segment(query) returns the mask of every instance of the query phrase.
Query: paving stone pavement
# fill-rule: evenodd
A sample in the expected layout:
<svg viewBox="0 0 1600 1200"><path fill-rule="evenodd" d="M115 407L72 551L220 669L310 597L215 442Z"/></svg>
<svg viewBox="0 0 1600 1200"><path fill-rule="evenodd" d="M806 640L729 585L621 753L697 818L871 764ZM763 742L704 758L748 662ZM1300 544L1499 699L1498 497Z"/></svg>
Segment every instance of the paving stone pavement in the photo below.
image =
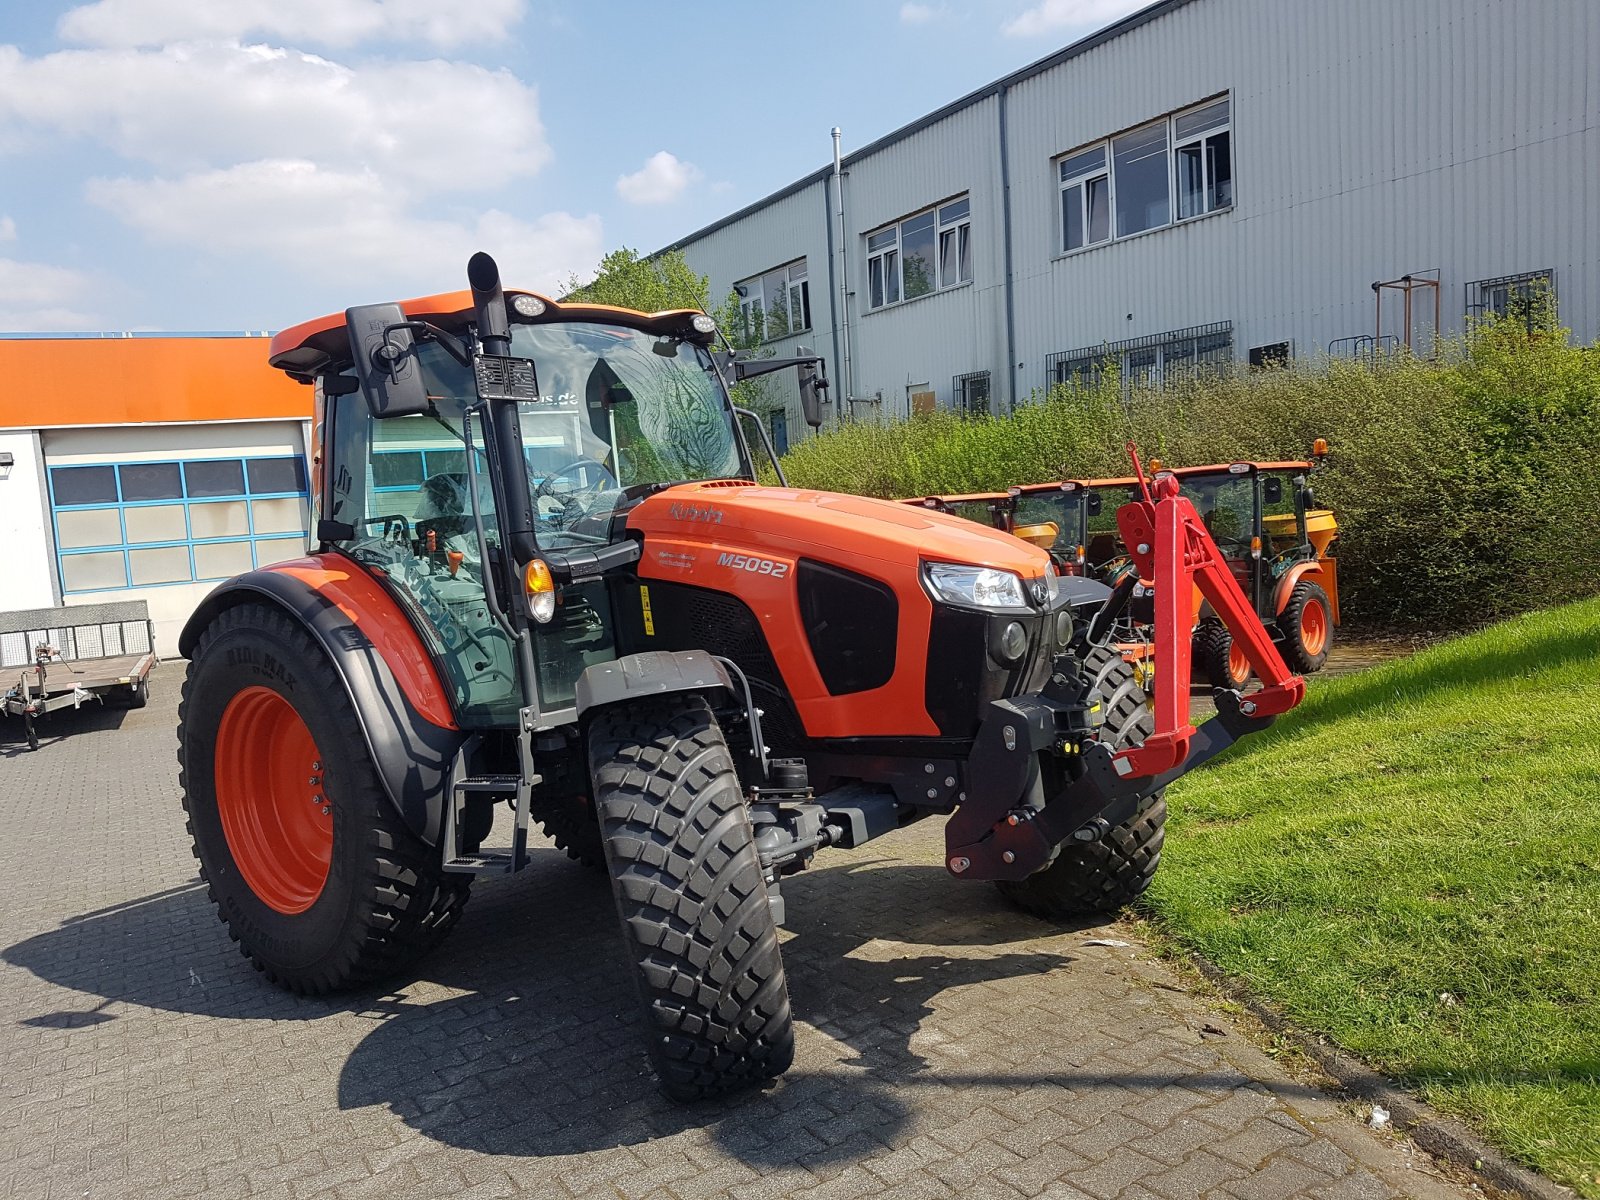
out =
<svg viewBox="0 0 1600 1200"><path fill-rule="evenodd" d="M734 1101L677 1107L656 1093L639 1045L639 1024L606 883L542 843L521 876L479 883L460 928L411 976L362 994L327 1000L296 999L267 985L233 949L198 884L177 801L174 726L181 663L165 663L146 710L93 710L51 718L40 752L26 752L14 721L0 724L0 1197L488 1198L510 1196L644 1200L1018 1197L1171 1200L1214 1194L1246 1200L1464 1197L1403 1143L1371 1133L1324 1094L1290 1078L1219 1013L1193 997L1119 925L1060 931L1007 909L990 886L957 882L940 869L940 828L928 821L853 853L823 852L817 868L785 884L792 930L784 946L798 1031L797 1062L781 1083Z"/></svg>

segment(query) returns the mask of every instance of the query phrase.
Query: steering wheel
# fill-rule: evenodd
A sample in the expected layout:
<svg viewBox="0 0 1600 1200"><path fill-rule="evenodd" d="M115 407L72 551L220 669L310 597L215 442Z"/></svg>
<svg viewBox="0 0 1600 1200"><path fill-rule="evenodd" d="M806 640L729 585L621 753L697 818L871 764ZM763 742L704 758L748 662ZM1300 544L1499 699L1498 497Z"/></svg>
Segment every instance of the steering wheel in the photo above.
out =
<svg viewBox="0 0 1600 1200"><path fill-rule="evenodd" d="M614 490L620 486L616 478L604 464L592 458L585 456L571 460L558 470L547 473L545 477L535 488L532 498L535 503L542 497L556 498L552 486L557 479L566 478L579 467L595 467ZM604 490L604 483L583 490L596 491Z"/></svg>

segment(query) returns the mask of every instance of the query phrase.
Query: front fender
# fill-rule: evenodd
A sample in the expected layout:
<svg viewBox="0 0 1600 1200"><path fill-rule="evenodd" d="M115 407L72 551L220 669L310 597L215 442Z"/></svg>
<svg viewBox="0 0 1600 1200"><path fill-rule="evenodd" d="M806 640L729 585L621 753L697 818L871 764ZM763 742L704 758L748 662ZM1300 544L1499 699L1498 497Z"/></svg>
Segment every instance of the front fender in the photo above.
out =
<svg viewBox="0 0 1600 1200"><path fill-rule="evenodd" d="M590 709L622 701L676 692L733 693L732 679L724 665L706 651L651 651L632 654L611 662L592 665L583 672L576 685L576 706L580 718Z"/></svg>
<svg viewBox="0 0 1600 1200"><path fill-rule="evenodd" d="M453 759L468 736L457 727L447 694L426 648L406 613L369 573L343 555L319 554L247 573L226 582L209 594L186 624L179 641L180 653L189 658L204 628L222 611L240 604L267 601L296 619L321 647L343 683L385 792L406 825L429 845L437 845L441 834L445 785Z"/></svg>

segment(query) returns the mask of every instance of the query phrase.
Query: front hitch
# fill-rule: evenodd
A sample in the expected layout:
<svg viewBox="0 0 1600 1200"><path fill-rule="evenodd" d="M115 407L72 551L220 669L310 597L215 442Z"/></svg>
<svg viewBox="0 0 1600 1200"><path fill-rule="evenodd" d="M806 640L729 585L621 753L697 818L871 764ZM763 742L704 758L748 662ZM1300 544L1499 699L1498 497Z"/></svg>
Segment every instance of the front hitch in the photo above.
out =
<svg viewBox="0 0 1600 1200"><path fill-rule="evenodd" d="M1146 799L1251 733L1260 732L1304 698L1304 680L1289 670L1190 501L1180 494L1176 479L1167 474L1156 479L1154 492L1117 510L1119 528L1140 576L1155 587L1155 660L1154 731L1141 745L1115 750L1096 737L1093 700L1075 659L1059 659L1051 680L1039 694L992 702L980 727L969 762L969 791L946 827L946 867L961 878L1021 879L1047 866L1059 845L1070 839L1093 841L1136 816ZM1247 696L1227 689L1214 692L1217 715L1197 728L1189 720L1193 594L1198 589L1245 652L1263 687ZM1105 636L1120 606L1115 592L1093 622L1087 636Z"/></svg>

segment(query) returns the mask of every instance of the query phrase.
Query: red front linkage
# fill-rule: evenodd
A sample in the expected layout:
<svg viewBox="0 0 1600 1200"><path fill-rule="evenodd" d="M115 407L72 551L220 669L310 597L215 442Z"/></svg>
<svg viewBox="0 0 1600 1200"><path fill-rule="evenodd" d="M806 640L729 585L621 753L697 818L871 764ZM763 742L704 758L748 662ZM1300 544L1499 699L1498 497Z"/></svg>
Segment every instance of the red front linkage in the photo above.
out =
<svg viewBox="0 0 1600 1200"><path fill-rule="evenodd" d="M1142 579L1154 584L1155 699L1154 710L1155 731L1141 746L1118 752L1114 763L1119 775L1137 777L1159 775L1185 762L1195 729L1189 718L1193 619L1193 589L1198 589L1238 644L1263 687L1242 700L1241 713L1256 717L1276 716L1298 705L1306 694L1303 677L1292 674L1190 501L1181 495L1177 478L1164 474L1154 481L1154 497L1145 485L1145 499L1130 502L1117 510L1118 529ZM1143 483L1143 469L1130 445L1136 471Z"/></svg>

